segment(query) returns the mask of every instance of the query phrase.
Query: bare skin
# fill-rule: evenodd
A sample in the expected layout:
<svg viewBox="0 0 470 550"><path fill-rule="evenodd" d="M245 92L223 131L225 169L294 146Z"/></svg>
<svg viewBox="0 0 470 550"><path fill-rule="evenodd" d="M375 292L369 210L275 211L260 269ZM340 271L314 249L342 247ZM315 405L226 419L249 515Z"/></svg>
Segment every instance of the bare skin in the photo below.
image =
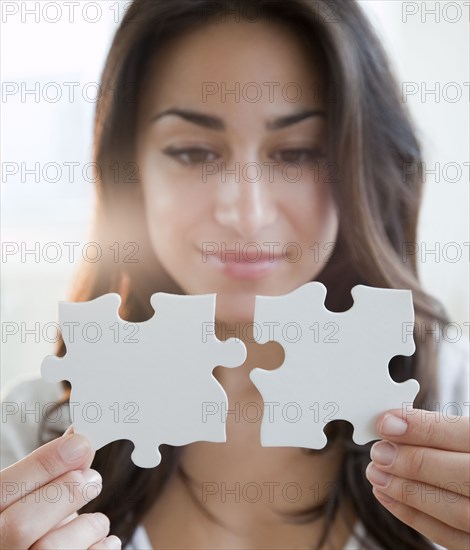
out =
<svg viewBox="0 0 470 550"><path fill-rule="evenodd" d="M227 415L227 444L201 442L184 447L182 466L193 481L194 498L178 477L172 479L143 521L154 548L308 548L319 540L322 523L292 525L275 513L302 509L323 499L340 465L339 451L331 445L326 452L308 455L297 448L262 448L259 443L261 397L247 376L254 367L277 368L283 361L282 349L273 344L258 346L244 329L252 319L255 294L282 295L317 277L336 238L338 219L324 176L325 106L321 100L321 71L289 31L266 23L226 23L191 32L167 46L151 71L141 107L137 145L149 232L162 268L189 294L217 293L218 337L240 336L248 346L247 363L236 369L215 368L215 374L228 394L230 410L239 410L241 416ZM403 522L445 548L470 548L470 441L469 418L414 409L386 411L377 418L376 430L384 440L372 445L371 462L365 472L377 501ZM87 439L69 429L63 436L44 445L1 472L0 546L14 549L86 548L93 550L120 548L120 540L109 532L109 520L103 513L77 515L78 510L101 491L101 476L90 468L94 454ZM259 266L248 261L232 262L229 273L212 253L206 262L201 255L204 242L233 249L235 242L253 252L253 244L275 243L296 243L303 255L292 262L292 247L268 269L255 273ZM355 518L350 502L344 502L325 548L343 548L350 534L343 516L353 525ZM193 116L192 122L174 115L151 119L169 108L188 109L219 118L218 127L203 128ZM251 83L237 102L212 91L225 85L231 89ZM269 121L310 109L310 116L273 128ZM259 179L242 169L254 164L266 168ZM297 164L301 171L294 183L283 170ZM228 170L241 163L241 179L228 172L222 177L224 161ZM258 84L265 93L253 103L253 84ZM44 496L59 489L61 498L52 501ZM278 83L273 97L264 83ZM308 169L312 160L318 161L318 173ZM209 519L203 510L210 511L223 526ZM204 162L216 170L202 175ZM291 100L296 87L302 92L296 101ZM212 86L211 93L202 94L204 84ZM175 149L200 149L176 153ZM288 94L285 85L294 83Z"/></svg>
<svg viewBox="0 0 470 550"><path fill-rule="evenodd" d="M227 444L201 442L185 446L181 465L193 481L194 501L184 483L176 475L143 521L154 548L309 548L320 536L323 521L298 525L286 522L278 513L292 513L319 502L328 493L328 483L334 481L341 456L333 447L325 454L308 455L298 448L265 448L260 446L260 425L263 400L248 376L253 367L276 368L283 362L283 349L276 344L259 346L245 328L252 319L255 294L284 294L316 277L324 265L329 243L335 243L338 221L328 186L314 181L307 162L317 161L323 174L325 157L326 108L319 96L322 82L320 69L289 31L266 23L225 23L190 32L170 43L155 60L140 110L138 161L146 202L148 226L156 254L163 266L188 294L217 293L217 316L220 339L233 335L232 330L247 344L248 356L243 366L236 369L217 368L214 373L227 392L230 409L240 413L227 415ZM225 273L200 258L204 241L234 249L234 243L297 243L304 254L298 262L286 256L277 268L260 278L242 278ZM239 179L228 173L223 180L220 171L203 179L200 162L226 163L227 169L250 163L278 162L272 178L265 169L258 182L249 174ZM204 86L211 82L210 90L235 89L237 81L242 87L247 83L279 82L271 97L267 88L256 103L246 99L254 88L237 98L219 93L204 94ZM175 115L154 117L170 109L184 109L222 118L226 130L208 129ZM352 522L352 510L344 504L326 548L342 548L351 534L340 516L347 511ZM272 119L308 110L319 113L280 129L267 130L265 126ZM282 170L289 162L301 168L301 179L294 183L285 180ZM180 153L176 158L165 153L168 149L201 148L209 152ZM317 242L321 258L308 250ZM296 88L301 90L301 98L292 103ZM205 508L217 521L203 513Z"/></svg>
<svg viewBox="0 0 470 550"><path fill-rule="evenodd" d="M181 465L191 478L190 490L195 496L197 503L191 497L186 484L175 474L164 492L144 519L143 523L154 548L247 548L310 548L320 537L323 525L322 521L301 525L289 524L278 513L292 513L314 505L325 498L339 466L340 453L331 445L324 454L308 455L295 448L261 448L259 441L260 421L251 421L258 418L263 402L257 390L247 391L244 386L249 384L248 372L259 361L277 360L277 349L265 351L262 346L252 345L248 352L253 361L237 369L225 369L224 386L227 391L231 410L239 410L239 417L230 413L227 418L227 444L201 442L185 446ZM351 534L342 515L348 514L349 525L354 523L354 515L349 504L344 503L332 530L332 536L322 548L342 548ZM205 514L204 509L218 520L213 520ZM216 375L223 370L219 366Z"/></svg>

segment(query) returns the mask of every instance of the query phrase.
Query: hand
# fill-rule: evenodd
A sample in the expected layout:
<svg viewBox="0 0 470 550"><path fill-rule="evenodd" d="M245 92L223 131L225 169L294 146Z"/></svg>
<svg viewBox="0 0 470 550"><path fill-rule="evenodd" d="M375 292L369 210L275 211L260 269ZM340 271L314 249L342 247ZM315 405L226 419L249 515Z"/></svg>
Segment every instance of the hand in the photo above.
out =
<svg viewBox="0 0 470 550"><path fill-rule="evenodd" d="M109 531L109 519L102 513L76 515L76 511L98 495L101 490L101 477L97 471L89 469L94 455L85 436L74 434L71 426L62 436L40 447L20 461L1 471L0 536L0 547L14 550L93 549L121 549L121 541L115 536L106 537Z"/></svg>
<svg viewBox="0 0 470 550"><path fill-rule="evenodd" d="M399 519L434 542L450 549L470 549L470 417L454 416L417 409L402 410L396 409L380 415L377 421L377 430L386 440L375 443L371 449L371 461L366 470L366 476L373 485L373 493L382 505Z"/></svg>

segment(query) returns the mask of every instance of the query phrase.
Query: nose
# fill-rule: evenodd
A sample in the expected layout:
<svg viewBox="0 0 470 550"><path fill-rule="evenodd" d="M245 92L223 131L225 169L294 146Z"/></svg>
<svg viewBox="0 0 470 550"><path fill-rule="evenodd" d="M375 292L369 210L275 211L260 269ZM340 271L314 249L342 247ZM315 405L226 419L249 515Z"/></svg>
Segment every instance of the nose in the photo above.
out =
<svg viewBox="0 0 470 550"><path fill-rule="evenodd" d="M269 182L268 174L263 173L267 170L262 164L252 162L244 165L238 163L235 170L225 169L225 175L222 168L215 208L215 218L218 223L235 231L243 238L256 237L262 229L276 222L278 212L273 182Z"/></svg>

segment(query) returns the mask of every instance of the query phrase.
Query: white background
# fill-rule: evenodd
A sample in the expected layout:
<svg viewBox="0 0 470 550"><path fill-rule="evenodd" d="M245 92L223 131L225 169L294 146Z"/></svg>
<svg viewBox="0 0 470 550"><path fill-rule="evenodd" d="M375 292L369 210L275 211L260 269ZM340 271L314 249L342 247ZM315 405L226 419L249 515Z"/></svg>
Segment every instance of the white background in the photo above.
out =
<svg viewBox="0 0 470 550"><path fill-rule="evenodd" d="M82 1L72 23L68 22L69 12L63 2L54 2L63 12L56 24L47 21L55 18L58 12L51 7L45 15L40 11L47 2L39 2L39 16L27 15L25 24L21 19L21 8L34 9L35 2L2 2L1 65L2 88L1 109L1 143L2 165L1 221L3 242L26 242L31 249L35 242L80 242L75 264L64 258L57 263L36 260L30 254L22 264L19 255L2 257L1 268L2 299L1 304L2 337L1 384L16 382L20 378L40 375L40 365L44 356L54 352L55 346L41 338L36 344L34 334L6 335L10 323L24 324L29 329L58 319L57 301L67 299L67 293L77 267L83 245L88 239L88 230L93 208L93 185L78 176L90 161L95 88L86 84L99 82L100 73L112 36L128 2L111 0L91 3ZM400 81L417 90L416 94L407 96L407 103L415 120L424 149L427 169L434 169L439 162L441 175L428 175L419 233L420 272L425 288L441 300L447 308L452 321L464 330L462 341L468 343L469 297L469 170L468 166L469 74L469 2L414 2L367 0L360 3L371 18L388 50ZM66 83L78 82L75 101L69 102L68 94L56 103L38 102L30 94L23 103L19 95L4 96L5 84L25 82L28 89L33 89L38 81L42 91L46 82ZM63 178L57 183L36 182L30 174L22 184L20 176L7 176L4 169L12 162L25 162L27 166L56 162L64 169ZM79 162L80 166L72 183L67 182L65 162ZM84 4L99 4L102 17L95 23L86 22L97 18L97 12L91 5L83 12ZM6 10L14 3L20 8L19 14L9 16ZM462 176L453 182L456 172L449 163L457 163ZM458 249L462 255L459 261L453 261ZM460 88L461 98L454 100ZM50 97L54 97L54 90L49 88ZM437 97L430 92L437 88Z"/></svg>

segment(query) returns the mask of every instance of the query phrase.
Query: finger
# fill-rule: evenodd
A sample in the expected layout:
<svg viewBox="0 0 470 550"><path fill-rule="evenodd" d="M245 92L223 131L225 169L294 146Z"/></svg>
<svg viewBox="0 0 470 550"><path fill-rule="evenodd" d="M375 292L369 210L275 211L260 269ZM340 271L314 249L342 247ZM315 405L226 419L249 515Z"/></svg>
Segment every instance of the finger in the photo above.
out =
<svg viewBox="0 0 470 550"><path fill-rule="evenodd" d="M102 486L101 476L94 470L75 471L67 472L67 473L35 491L31 492L4 510L0 516L0 531L6 548L13 550L28 548L56 526L59 522L97 496L101 490Z"/></svg>
<svg viewBox="0 0 470 550"><path fill-rule="evenodd" d="M423 512L396 500L390 499L389 495L383 493L374 487L372 491L381 504L397 518L440 546L451 549L455 548L466 549L470 549L470 535L463 531L455 529Z"/></svg>
<svg viewBox="0 0 470 550"><path fill-rule="evenodd" d="M393 474L401 478L424 482L430 485L438 486L447 490L470 497L470 454L409 445L401 445L383 440L374 444L371 449L370 455L375 465L382 470Z"/></svg>
<svg viewBox="0 0 470 550"><path fill-rule="evenodd" d="M466 531L470 530L469 520L470 516L470 498L433 486L424 483L403 479L378 469L371 462L366 469L366 478L379 490L392 498L420 511L456 529Z"/></svg>
<svg viewBox="0 0 470 550"><path fill-rule="evenodd" d="M58 523L54 528L55 529L60 527L68 523L74 519L79 516L77 512L74 512Z"/></svg>
<svg viewBox="0 0 470 550"><path fill-rule="evenodd" d="M121 540L117 536L112 535L107 537L103 540L91 546L89 550L120 550L122 546Z"/></svg>
<svg viewBox="0 0 470 550"><path fill-rule="evenodd" d="M470 417L449 415L445 415L438 412L418 409L395 409L386 412L378 417L376 425L377 431L385 439L405 444L415 445L453 451L470 453Z"/></svg>
<svg viewBox="0 0 470 550"><path fill-rule="evenodd" d="M58 477L71 470L82 469L88 469L92 462L94 455L89 442L84 436L71 433L67 430L63 435L37 449L18 462L2 470L1 496L0 511L1 512L30 492L35 490Z"/></svg>
<svg viewBox="0 0 470 550"><path fill-rule="evenodd" d="M86 550L95 543L102 540L108 533L110 526L109 519L103 513L95 513L91 514L83 514L79 516L60 528L49 532L33 545L29 550Z"/></svg>

